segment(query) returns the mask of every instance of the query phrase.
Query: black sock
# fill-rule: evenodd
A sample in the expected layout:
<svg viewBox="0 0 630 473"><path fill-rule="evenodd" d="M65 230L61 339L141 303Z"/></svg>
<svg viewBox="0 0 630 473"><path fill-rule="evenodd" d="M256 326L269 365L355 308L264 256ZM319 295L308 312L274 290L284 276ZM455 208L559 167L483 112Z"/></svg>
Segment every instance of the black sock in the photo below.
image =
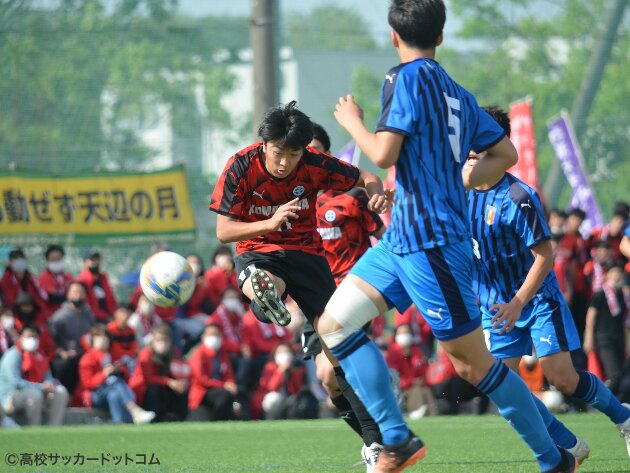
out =
<svg viewBox="0 0 630 473"><path fill-rule="evenodd" d="M340 414L349 426L362 437L365 445L369 446L374 442L382 444L382 437L378 426L367 411L365 407L345 378L345 374L341 367L335 367L334 372L341 392L346 401L343 405L347 405L349 409L346 409L345 413L340 410ZM335 400L343 396L340 396L332 400L337 407Z"/></svg>

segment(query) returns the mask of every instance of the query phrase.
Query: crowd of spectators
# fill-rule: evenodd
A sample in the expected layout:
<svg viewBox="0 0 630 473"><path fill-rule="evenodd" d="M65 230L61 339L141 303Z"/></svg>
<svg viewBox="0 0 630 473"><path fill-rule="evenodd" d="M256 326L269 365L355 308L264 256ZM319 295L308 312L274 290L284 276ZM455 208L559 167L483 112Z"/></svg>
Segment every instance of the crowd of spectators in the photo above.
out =
<svg viewBox="0 0 630 473"><path fill-rule="evenodd" d="M63 247L51 244L44 255L46 266L39 276L32 273L24 250L11 250L0 284L0 414L3 424L62 424L67 406L107 409L113 422L141 423L184 420L316 418L325 395L318 385L313 361L302 361L300 339L304 319L296 305L288 301L294 319L287 328L259 322L240 297L230 246L219 246L213 254L211 268L205 269L202 255L187 255L196 277L195 291L188 302L177 308L155 307L143 294L138 284L127 301L118 300L103 269L101 252L91 249L84 254L83 269L76 277L65 270ZM623 402L630 402L630 351L626 338L630 324L630 293L628 256L630 252L629 206L619 202L609 223L585 236L580 231L585 215L579 208L568 212L553 210L548 214L555 256L554 270L571 310L584 347L571 354L576 367L590 370L602 378ZM412 305L406 312L376 319L370 332L384 352L387 363L400 379L401 404L411 417L458 413L463 402L473 400L474 411L485 412L488 402L475 389L458 377L446 354L437 348L431 332L417 308ZM521 374L532 390L544 397L547 386L534 354L521 363Z"/></svg>

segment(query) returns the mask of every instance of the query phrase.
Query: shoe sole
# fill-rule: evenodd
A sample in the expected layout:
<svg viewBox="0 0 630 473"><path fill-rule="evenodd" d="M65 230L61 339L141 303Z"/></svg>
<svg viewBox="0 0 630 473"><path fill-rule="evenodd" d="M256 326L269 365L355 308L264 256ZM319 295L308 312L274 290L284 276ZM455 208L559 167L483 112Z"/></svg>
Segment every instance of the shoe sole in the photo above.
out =
<svg viewBox="0 0 630 473"><path fill-rule="evenodd" d="M401 466L394 470L394 473L400 472L409 467L413 465L424 458L426 454L427 448L425 444L421 449L417 450L414 454L405 461Z"/></svg>
<svg viewBox="0 0 630 473"><path fill-rule="evenodd" d="M579 459L576 457L575 456L576 460L577 466L581 466L585 460L586 461L589 457L590 455L590 451L588 451L586 455L581 459ZM577 469L576 470L577 472Z"/></svg>
<svg viewBox="0 0 630 473"><path fill-rule="evenodd" d="M270 320L280 326L287 326L291 321L291 315L284 305L279 296L271 279L267 273L262 270L257 269L251 274L250 278L254 299Z"/></svg>

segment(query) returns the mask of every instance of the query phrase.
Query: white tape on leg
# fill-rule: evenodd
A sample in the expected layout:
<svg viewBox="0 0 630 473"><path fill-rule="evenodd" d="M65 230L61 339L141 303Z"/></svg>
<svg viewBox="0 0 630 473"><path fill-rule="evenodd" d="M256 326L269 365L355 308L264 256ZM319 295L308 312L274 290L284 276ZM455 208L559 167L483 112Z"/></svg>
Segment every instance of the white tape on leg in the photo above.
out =
<svg viewBox="0 0 630 473"><path fill-rule="evenodd" d="M332 348L338 345L368 322L375 318L379 313L378 308L370 298L360 289L351 282L345 279L338 287L329 301L326 307L326 311L342 328L332 333L320 335L328 347Z"/></svg>

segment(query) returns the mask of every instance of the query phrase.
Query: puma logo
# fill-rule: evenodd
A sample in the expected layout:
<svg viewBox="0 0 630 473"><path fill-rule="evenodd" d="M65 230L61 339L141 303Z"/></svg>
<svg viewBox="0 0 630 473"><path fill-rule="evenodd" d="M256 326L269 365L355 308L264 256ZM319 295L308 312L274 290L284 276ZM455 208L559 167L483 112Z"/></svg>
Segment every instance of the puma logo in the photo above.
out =
<svg viewBox="0 0 630 473"><path fill-rule="evenodd" d="M523 208L527 207L531 209L531 206L529 201L526 203L524 203L520 204L520 207Z"/></svg>
<svg viewBox="0 0 630 473"><path fill-rule="evenodd" d="M443 318L441 314L443 308L439 308L439 309L437 312L431 309L427 309L427 314L430 315L437 317L438 317L442 322Z"/></svg>
<svg viewBox="0 0 630 473"><path fill-rule="evenodd" d="M264 190L260 193L256 192L257 191L252 191L253 195L259 197L259 198L263 198Z"/></svg>
<svg viewBox="0 0 630 473"><path fill-rule="evenodd" d="M551 337L553 336L550 334L546 339L542 337L540 337L540 342L545 342L552 346Z"/></svg>
<svg viewBox="0 0 630 473"><path fill-rule="evenodd" d="M392 84L393 84L394 77L396 76L395 72L394 74L386 74L385 79L389 81L391 85Z"/></svg>

